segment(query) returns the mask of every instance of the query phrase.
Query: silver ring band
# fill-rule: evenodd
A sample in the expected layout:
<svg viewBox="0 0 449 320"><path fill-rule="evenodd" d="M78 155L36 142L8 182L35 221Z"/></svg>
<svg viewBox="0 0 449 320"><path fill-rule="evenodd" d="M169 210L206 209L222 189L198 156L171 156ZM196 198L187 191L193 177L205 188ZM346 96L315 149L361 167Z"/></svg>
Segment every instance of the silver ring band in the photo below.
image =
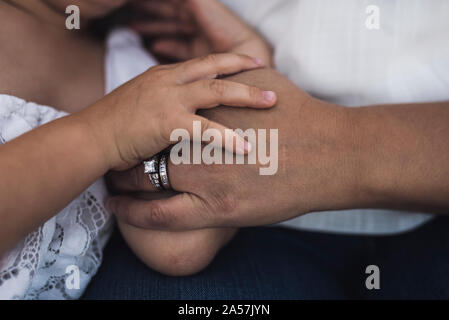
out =
<svg viewBox="0 0 449 320"><path fill-rule="evenodd" d="M162 154L159 165L159 173L160 179L162 183L163 188L168 191L169 190L171 190L171 186L169 181L168 170L168 155L167 153L163 155Z"/></svg>
<svg viewBox="0 0 449 320"><path fill-rule="evenodd" d="M157 191L161 191L163 189L161 185L160 177L158 173L154 173L149 175L150 179L151 182L153 186Z"/></svg>

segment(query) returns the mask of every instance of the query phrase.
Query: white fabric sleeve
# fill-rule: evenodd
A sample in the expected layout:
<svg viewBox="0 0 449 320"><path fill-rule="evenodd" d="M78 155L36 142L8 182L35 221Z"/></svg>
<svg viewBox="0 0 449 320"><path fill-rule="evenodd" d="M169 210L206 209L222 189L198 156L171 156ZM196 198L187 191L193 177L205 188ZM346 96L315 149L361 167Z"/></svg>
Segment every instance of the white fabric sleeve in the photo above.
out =
<svg viewBox="0 0 449 320"><path fill-rule="evenodd" d="M96 273L101 262L103 249L112 230L112 217L103 206L107 193L103 180L99 180L91 186L58 214L30 234L15 247L0 258L0 299L75 299L80 297L90 280ZM0 95L0 144L3 144L37 127L66 115L66 113L58 111L53 108L28 102L12 96ZM75 270L79 278L79 283L75 282L68 286L66 282L73 273L67 273Z"/></svg>

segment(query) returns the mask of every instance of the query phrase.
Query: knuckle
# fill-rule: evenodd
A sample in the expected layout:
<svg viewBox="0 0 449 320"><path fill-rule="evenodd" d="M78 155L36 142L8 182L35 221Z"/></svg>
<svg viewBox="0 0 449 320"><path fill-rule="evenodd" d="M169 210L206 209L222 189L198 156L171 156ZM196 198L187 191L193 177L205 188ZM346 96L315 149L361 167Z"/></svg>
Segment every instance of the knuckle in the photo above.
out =
<svg viewBox="0 0 449 320"><path fill-rule="evenodd" d="M156 72L164 69L166 67L163 65L155 65L157 66L153 66L148 69L148 71Z"/></svg>
<svg viewBox="0 0 449 320"><path fill-rule="evenodd" d="M173 224L174 220L173 216L170 215L168 211L164 209L161 205L156 202L154 202L149 209L146 217L146 221L147 225L157 229L163 229L167 228Z"/></svg>
<svg viewBox="0 0 449 320"><path fill-rule="evenodd" d="M148 69L147 74L153 76L160 76L165 73L165 70L163 66L159 65L158 66L154 66Z"/></svg>
<svg viewBox="0 0 449 320"><path fill-rule="evenodd" d="M157 113L156 118L162 123L173 120L170 118L172 118L171 113L166 109L162 109Z"/></svg>
<svg viewBox="0 0 449 320"><path fill-rule="evenodd" d="M210 63L209 62L210 55L204 55L206 56L201 56L192 61L192 63L198 64L198 65ZM186 62L186 63L183 64L186 65L190 62Z"/></svg>
<svg viewBox="0 0 449 320"><path fill-rule="evenodd" d="M208 120L204 118L202 118L201 121L201 128L203 133L208 130L211 129L211 122Z"/></svg>
<svg viewBox="0 0 449 320"><path fill-rule="evenodd" d="M252 63L252 57L251 59L248 55L242 54L235 54L236 57L242 61L245 62L251 61Z"/></svg>
<svg viewBox="0 0 449 320"><path fill-rule="evenodd" d="M233 58L239 65L244 66L249 66L253 65L253 58L250 57L246 55L242 54L233 54Z"/></svg>
<svg viewBox="0 0 449 320"><path fill-rule="evenodd" d="M225 188L213 188L209 193L211 204L214 208L214 212L218 212L217 218L223 221L229 221L237 210L238 206L238 202L235 196Z"/></svg>
<svg viewBox="0 0 449 320"><path fill-rule="evenodd" d="M118 200L116 203L115 209L113 213L116 216L120 219L118 220L122 220L130 224L132 224L136 221L134 221L134 217L132 214L129 206L124 204L123 201Z"/></svg>
<svg viewBox="0 0 449 320"><path fill-rule="evenodd" d="M261 90L255 87L251 86L248 89L249 98L253 100L253 101L257 101L260 100L261 96Z"/></svg>
<svg viewBox="0 0 449 320"><path fill-rule="evenodd" d="M211 64L217 64L219 60L219 55L217 54L211 54L209 55L208 55L202 58L204 62Z"/></svg>
<svg viewBox="0 0 449 320"><path fill-rule="evenodd" d="M158 65L160 66L155 66L151 67L146 73L148 81L149 80L155 81L162 82L168 79L169 71L169 67L165 65Z"/></svg>
<svg viewBox="0 0 449 320"><path fill-rule="evenodd" d="M223 81L219 80L210 80L208 84L208 89L212 92L217 96L219 97L223 97L225 95L226 91L226 87Z"/></svg>
<svg viewBox="0 0 449 320"><path fill-rule="evenodd" d="M182 128L182 122L180 116L181 115L172 115L166 114L168 115L161 115L161 119L164 119L160 123L162 127L159 131L160 132L160 136L162 140L165 144L172 144L174 141L171 140L172 133L176 130Z"/></svg>

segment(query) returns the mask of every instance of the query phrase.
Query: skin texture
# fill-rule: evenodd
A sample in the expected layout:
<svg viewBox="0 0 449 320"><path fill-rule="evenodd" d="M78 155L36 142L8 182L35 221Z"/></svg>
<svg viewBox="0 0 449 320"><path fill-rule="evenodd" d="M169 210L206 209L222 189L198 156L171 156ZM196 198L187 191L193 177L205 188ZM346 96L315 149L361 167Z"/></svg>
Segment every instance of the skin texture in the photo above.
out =
<svg viewBox="0 0 449 320"><path fill-rule="evenodd" d="M237 107L252 105L257 108L269 108L275 104L277 97L273 94L267 95L260 89L213 78L215 75L232 73L259 68L261 63L250 57L231 53L205 57L175 65L155 67L83 110L35 129L11 141L0 147L0 218L3 222L0 226L0 255L12 247L30 232L45 222L69 203L91 184L111 169L122 170L130 168L169 146L169 136L173 128L190 128L193 120L201 121L204 128L216 128L223 131L223 126L196 115L198 108L211 108L217 105L225 104ZM15 68L14 63L1 65L6 74L29 74L40 79L37 85L27 87L32 81L27 82L22 86L17 83L10 83L6 77L1 77L0 82L5 92L36 101L33 97L37 89L54 83L48 71L62 67L67 61L60 56L54 62L37 50L37 54L42 60L35 60L36 65L44 64L49 67L46 73L30 65L30 73ZM1 2L3 12L11 12L12 16L4 15L5 28L0 33L5 40L7 36L3 31L8 30L19 21L23 22L24 40L28 29L46 21L52 11L42 3L39 7L34 1L26 11L21 7L31 2L13 6ZM85 40L72 39L67 32L54 31L44 40L55 48L57 42L61 47L59 52L64 52L79 43L83 44ZM4 56L29 50L19 50L20 44L12 42L11 52L0 51ZM63 84L70 84L70 77L65 76L60 87L54 86L48 92L68 89ZM50 94L40 96L40 101L56 102L55 97ZM237 144L235 151L242 154L246 153L244 144ZM52 30L52 23L42 24ZM73 94L68 96L79 102ZM20 39L20 32L13 34ZM79 54L88 47L81 47ZM44 20L38 21L41 13ZM32 11L33 15L23 14Z"/></svg>
<svg viewBox="0 0 449 320"><path fill-rule="evenodd" d="M248 110L241 110L237 114L227 109L206 111L207 116L233 127L279 128L279 157L280 169L277 175L261 177L254 166L181 165L169 167L171 182L175 190L185 193L166 200L140 201L124 196L111 199L111 207L116 214L127 222L143 228L163 230L190 230L200 228L249 226L269 224L296 217L309 212L361 208L387 208L411 210L424 210L428 212L446 212L449 207L449 149L446 138L449 133L449 102L381 106L363 108L343 108L310 97L276 72L269 70L259 70L235 76L234 80L261 86L269 85L277 91L279 99L277 107L262 114L256 114ZM134 191L150 189L144 185L134 186ZM115 181L117 190L127 181Z"/></svg>
<svg viewBox="0 0 449 320"><path fill-rule="evenodd" d="M239 70L245 64L251 68L258 67L251 58L229 54L201 59L169 68L160 67L152 69L118 89L92 106L80 112L40 127L0 147L0 173L2 177L0 207L0 217L5 217L7 222L1 225L0 250L7 248L65 206L94 181L111 169L124 170L131 167L168 147L170 134L173 128L191 128L192 121L201 121L204 128L214 128L223 129L224 127L194 114L199 105L208 108L225 101L232 106L254 104L261 108L266 108L272 105L276 100L267 101L260 89L243 86L235 87L233 83L220 80L208 80L194 81L209 74L226 73L226 70ZM167 113L168 106L172 107L173 113ZM43 143L46 147L43 151L40 147ZM183 103L176 101L182 97ZM72 181L69 186L65 181ZM240 154L246 153L242 148ZM28 163L33 163L31 169Z"/></svg>
<svg viewBox="0 0 449 320"><path fill-rule="evenodd" d="M254 225L264 222L281 220L315 210L360 207L424 208L430 210L447 208L449 174L447 166L449 156L445 138L448 134L448 103L395 106L383 106L351 111L310 98L297 88L274 72L266 70L237 76L234 80L263 85L272 88L276 84L280 86L279 114L268 113L269 117L262 119L246 111L236 114L224 109L207 115L235 127L272 127L279 124L284 136L281 171L283 181L263 180L256 175L256 168L186 167L170 167L173 184L179 190L189 192L180 202L143 202L121 197L110 204L119 217L128 224L135 224L142 228L170 230L166 232L145 231L128 240L136 253L157 270L176 275L190 274L203 268L232 234L233 230L213 229L174 234L173 230L196 230L207 227ZM98 104L96 111L58 121L27 135L0 149L2 153L2 180L3 205L2 220L9 222L2 225L0 252L55 213L94 180L111 167L130 166L128 162L105 166L98 163L98 159L111 158L102 148L108 141L104 132L92 132L87 124L107 110L106 104ZM30 26L27 32L45 29L46 38L53 41L42 46L36 41L37 54L16 60L30 64L22 69L8 69L9 65L1 65L2 74L13 77L0 77L0 82L5 91L40 103L52 105L68 111L77 111L93 103L102 92L102 82L94 78L102 76L101 67L91 69L69 64L72 68L64 69L63 59L55 60L61 64L49 64L48 60L30 60L36 57L52 56L54 52L70 54L73 61L101 61L102 49L98 44L91 46L83 36L82 41L74 42L58 31L50 31L42 23L34 24L29 20L19 20ZM72 86L58 73L46 90L36 85L48 69L75 72L77 86ZM151 191L136 178L135 170L123 174L115 189L130 191ZM13 45L2 47L2 61L13 61L17 52ZM14 74L41 70L35 65L42 65L41 73L32 74L21 88L23 78L14 79ZM1 32L2 41L15 44L8 36L11 32ZM23 213L12 210L14 202L29 211ZM150 239L153 246L135 247L132 242L143 243ZM47 152L41 151L35 141L45 142ZM93 79L78 72L86 69L92 71ZM36 171L29 170L29 161L35 162ZM71 181L70 189L61 190L66 181ZM70 150L62 148L67 140L71 141ZM2 21L13 30L6 15ZM81 50L70 50L70 44ZM86 50L95 46L98 52ZM194 198L203 199L192 204ZM297 117L298 121L285 121ZM212 243L207 247L201 247L205 243ZM132 180L131 186L123 185ZM92 56L82 55L89 51ZM21 195L17 200L12 195ZM66 95L55 95L56 91ZM285 182L291 187L287 191ZM289 190L297 191L294 196Z"/></svg>
<svg viewBox="0 0 449 320"><path fill-rule="evenodd" d="M0 35L0 43L9 45L0 45L0 92L18 97L44 105L51 105L57 109L74 113L83 109L100 99L104 93L103 58L104 54L102 45L81 34L69 34L64 27L64 12L57 13L46 6L40 1L0 1L0 17L2 24ZM108 169L95 158L104 156L96 146L85 124L75 117L63 119L0 147L1 203L0 216L3 222L0 227L0 254L12 247L21 239L60 210ZM84 173L73 175L68 172L68 167L73 173L78 171ZM60 188L67 185L67 181L71 181L68 188ZM47 74L51 69L51 77ZM77 155L72 154L77 149Z"/></svg>
<svg viewBox="0 0 449 320"><path fill-rule="evenodd" d="M216 219L228 227L274 223L293 217L299 212L297 197L301 193L303 211L308 212L318 209L343 208L347 200L341 196L352 193L359 167L357 161L350 161L357 158L357 149L354 142L348 109L318 100L303 92L283 76L271 69L264 69L240 74L229 78L234 81L245 83L256 83L261 87L274 87L278 95L278 102L275 108L259 114L243 108L238 114L227 108L218 108L202 113L213 119L218 119L232 128L279 129L279 170L274 176L263 176L259 174L260 165L169 165L172 187L179 192L188 192L189 196L180 194L169 202L157 201L151 202L141 201L140 205L130 202L132 208L126 208L128 214L127 218L136 226L146 223L156 229L174 228L208 227L208 215L212 212L217 213ZM151 217L143 213L150 208L151 203L156 211L162 214ZM176 205L185 205L183 215L169 216L177 209L181 209ZM120 185L127 182L119 178L112 178L117 183L116 190L120 190ZM260 197L267 193L276 195L276 203L270 197ZM245 216L232 216L242 211L246 212ZM271 215L274 205L279 215ZM189 208L198 208L197 212L191 212ZM113 207L117 211L122 212L122 208ZM256 221L255 216L264 218ZM151 186L147 184L147 190L151 190ZM207 181L201 177L207 177Z"/></svg>
<svg viewBox="0 0 449 320"><path fill-rule="evenodd" d="M144 37L151 38L151 51L168 60L182 61L206 54L228 52L251 55L258 58L268 66L272 66L272 50L262 37L219 2L214 0L188 0L184 1L170 0L134 1L134 9L139 13L145 12L154 18L135 22L130 26ZM165 274L181 276L195 273L205 268L221 248L227 243L237 230L232 228L221 228L197 230L184 232L166 232L147 230L137 228L122 221L118 221L121 232L127 242L141 260L152 268ZM134 170L132 175L113 173L111 177L130 182L131 186L145 184L150 188L149 181L146 176L142 175L143 168L139 167ZM147 193L143 198L148 200L155 197ZM115 186L110 184L113 191Z"/></svg>
<svg viewBox="0 0 449 320"><path fill-rule="evenodd" d="M225 127L195 114L200 108L212 108L222 104L238 107L250 106L261 109L271 108L276 102L276 96L274 92L261 90L257 88L225 80L214 79L216 74L232 74L247 70L260 68L260 64L248 56L233 54L219 54L206 56L175 65L153 67L140 76L127 83L104 98L98 106L94 108L86 109L83 113L86 117L86 122L91 125L98 141L103 141L99 145L103 150L111 169L120 170L125 170L165 149L171 144L170 137L173 130L180 128L186 129L192 134L194 120L200 122L204 131L208 128L221 132L225 138ZM231 142L236 141L235 149L231 146L229 151L235 151L244 155L248 149L245 141L235 133L230 139L223 138L222 145L227 139ZM112 145L102 143L106 141L114 141Z"/></svg>
<svg viewBox="0 0 449 320"><path fill-rule="evenodd" d="M142 35L153 38L150 48L152 52L164 57L182 61L207 54L228 52L241 53L260 58L268 67L273 65L272 50L264 38L217 0L153 0L149 1L144 0L133 3L137 12L146 12L154 18L134 22L131 27Z"/></svg>
<svg viewBox="0 0 449 320"><path fill-rule="evenodd" d="M447 208L449 174L447 165L449 156L444 137L448 135L448 103L375 107L356 109L347 109L311 98L273 70L260 70L234 76L232 80L268 87L278 92L279 100L277 108L262 114L255 114L249 110L230 110L223 108L204 111L203 115L224 123L233 128L280 128L280 170L276 176L263 178L257 175L257 166L170 166L169 173L175 190L187 192L175 201L144 201L155 197L150 183L142 174L143 168L139 166L127 172L110 174L110 184L113 190L121 195L111 201L110 205L119 218L122 232L131 247L149 266L167 274L182 275L198 272L206 266L234 232L230 228L197 229L208 227L254 225L277 222L306 213L320 210L370 207L441 211ZM187 12L178 9L175 1L141 1L138 9L144 9L159 19L134 24L134 28L143 34L153 37L152 50L164 56L184 60L200 52L226 50L243 53L251 52L270 64L272 60L270 50L261 37L240 21L235 22L235 16L215 1L201 0L186 0ZM178 242L162 254L156 241L146 241L152 234ZM203 244L206 237L211 246L199 256L197 248ZM145 197L129 197L130 193L145 193ZM439 168L430 175L431 170L425 168ZM171 230L166 233L156 229Z"/></svg>
<svg viewBox="0 0 449 320"><path fill-rule="evenodd" d="M44 105L49 105L61 110L74 113L83 109L99 100L104 94L104 50L102 44L92 39L87 35L79 32L71 32L65 29L65 18L64 11L56 13L51 10L40 1L26 1L25 5L33 6L28 12L13 1L13 5L0 0L0 17L2 24L0 35L0 42L8 45L0 46L0 92L18 97ZM36 15L42 13L43 18ZM51 77L47 74L51 69ZM36 12L31 16L29 12Z"/></svg>
<svg viewBox="0 0 449 320"><path fill-rule="evenodd" d="M259 166L215 165L176 166L170 165L169 170L172 184L175 190L197 194L210 202L198 205L198 211L190 211L187 205L178 218L194 226L207 227L201 224L201 220L208 221L208 215L214 213L223 218L229 219L233 214L236 221L227 220L225 226L234 227L239 224L260 225L283 220L282 216L272 214L274 210L284 213L286 218L297 214L298 209L295 205L298 194L307 194L319 200L325 197L330 199L342 191L341 178L336 181L335 176L340 174L338 163L330 159L326 165L321 161L322 166L301 171L296 169L294 162L300 152L297 143L301 138L302 132L313 131L309 141L303 141L307 149L302 151L308 156L299 156L306 164L318 162L322 154L331 154L337 145L336 140L345 141L350 144L350 140L343 136L343 127L347 126L344 114L345 109L321 102L312 98L300 90L284 77L270 69L241 73L229 79L242 83L256 83L261 87L274 87L278 95L278 103L274 109L258 114L242 108L238 114L227 108L217 108L204 113L209 117L222 121L232 128L279 128L280 155L278 175L272 177L259 175ZM213 259L216 254L235 232L233 228L193 230L186 232L165 232L140 229L130 225L147 227L146 223L151 224L153 229L171 227L183 222L170 220L170 215L161 208L162 215L148 216L145 212L151 212L151 203L145 200L135 201L129 198L120 204L128 208L113 207L113 212L119 213L121 231L131 248L147 265L163 273L180 276L195 273L205 268ZM133 172L131 181L123 174L111 173L110 178L114 192L126 192L142 190L142 183L148 191L154 191L148 179L142 174L143 168L139 166ZM240 210L253 213L267 213L265 220L251 221L242 221L237 215ZM310 101L319 112L311 114L301 109ZM312 185L308 179L308 184L297 185L303 175L317 178ZM154 241L154 237L175 245L161 246L160 241ZM268 193L276 195L276 202L270 197L260 196ZM324 190L323 183L330 188ZM206 238L207 248L203 248ZM187 175L190 179L187 187ZM335 190L331 193L331 184ZM298 123L302 124L298 131ZM206 176L207 180L200 178ZM122 188L128 181L128 185Z"/></svg>
<svg viewBox="0 0 449 320"><path fill-rule="evenodd" d="M196 230L184 232L176 232L156 231L148 232L148 230L136 228L128 224L119 223L120 230L126 241L135 254L147 265L151 268L167 275L174 276L185 276L194 274L202 270L211 263L218 252L236 233L236 229L210 229Z"/></svg>

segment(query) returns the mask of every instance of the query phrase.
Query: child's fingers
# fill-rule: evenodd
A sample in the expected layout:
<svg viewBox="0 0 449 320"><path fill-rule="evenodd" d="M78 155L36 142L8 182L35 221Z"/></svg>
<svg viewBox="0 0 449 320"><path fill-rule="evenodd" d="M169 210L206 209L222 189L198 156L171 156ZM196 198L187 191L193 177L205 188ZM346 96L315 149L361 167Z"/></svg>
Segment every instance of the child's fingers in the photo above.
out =
<svg viewBox="0 0 449 320"><path fill-rule="evenodd" d="M223 148L230 152L240 155L244 155L251 152L252 147L250 143L232 130L218 123L197 115L189 115L191 116L181 118L180 128L187 130L189 133L192 141L198 143L203 143L202 140L195 141L196 136L194 133L195 128L194 123L197 122L201 125L201 140L206 130L208 132L215 131L215 136L220 138L214 139L209 143L215 147L221 149Z"/></svg>
<svg viewBox="0 0 449 320"><path fill-rule="evenodd" d="M274 92L270 91L264 91L256 87L246 85L230 81L213 79L214 80L203 80L194 82L186 85L182 88L181 97L190 112L195 112L199 109L203 109L212 108L221 105L236 107L243 107L266 108L272 107L276 102L276 96Z"/></svg>
<svg viewBox="0 0 449 320"><path fill-rule="evenodd" d="M179 84L183 84L202 79L212 78L219 75L226 75L259 68L264 65L261 60L244 55L228 53L222 54L214 54L191 60L179 65L176 69L178 70L174 75Z"/></svg>

